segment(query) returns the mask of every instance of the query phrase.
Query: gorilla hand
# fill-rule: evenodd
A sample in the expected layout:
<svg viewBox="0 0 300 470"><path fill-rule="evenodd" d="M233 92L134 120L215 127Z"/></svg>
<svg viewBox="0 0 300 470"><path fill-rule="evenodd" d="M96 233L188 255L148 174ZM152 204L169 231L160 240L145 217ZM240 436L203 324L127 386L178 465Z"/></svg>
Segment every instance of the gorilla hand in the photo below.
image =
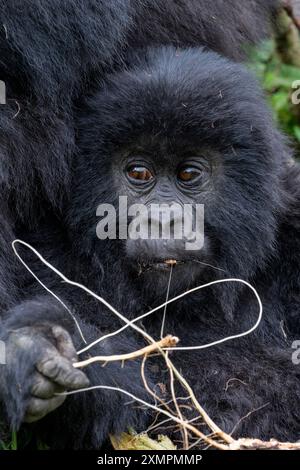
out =
<svg viewBox="0 0 300 470"><path fill-rule="evenodd" d="M41 325L19 328L10 332L6 344L8 374L17 380L7 381L10 389L16 385L18 396L16 402L23 404L22 421L31 422L39 420L62 404L66 397L56 395L66 389L74 390L88 386L89 380L83 372L74 368L72 364L78 358L69 333L62 327L46 323ZM21 372L22 364L27 368L27 377L23 377ZM13 396L16 391L10 390Z"/></svg>

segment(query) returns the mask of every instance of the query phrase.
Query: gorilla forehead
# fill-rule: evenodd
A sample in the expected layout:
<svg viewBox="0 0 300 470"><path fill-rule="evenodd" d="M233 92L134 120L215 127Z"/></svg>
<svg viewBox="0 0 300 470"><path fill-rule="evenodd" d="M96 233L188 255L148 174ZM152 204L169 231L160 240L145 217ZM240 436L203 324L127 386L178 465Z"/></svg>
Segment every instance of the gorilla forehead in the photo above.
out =
<svg viewBox="0 0 300 470"><path fill-rule="evenodd" d="M81 123L86 126L91 123L97 128L99 139L103 139L105 144L124 145L141 135L145 134L182 142L188 142L192 136L194 142L208 143L221 146L230 145L239 145L253 149L259 141L267 140L272 129L271 119L256 81L246 69L211 52L207 52L202 49L190 49L182 51L169 47L143 51L131 58L127 71L112 76L101 90L87 102L88 112L91 120Z"/></svg>

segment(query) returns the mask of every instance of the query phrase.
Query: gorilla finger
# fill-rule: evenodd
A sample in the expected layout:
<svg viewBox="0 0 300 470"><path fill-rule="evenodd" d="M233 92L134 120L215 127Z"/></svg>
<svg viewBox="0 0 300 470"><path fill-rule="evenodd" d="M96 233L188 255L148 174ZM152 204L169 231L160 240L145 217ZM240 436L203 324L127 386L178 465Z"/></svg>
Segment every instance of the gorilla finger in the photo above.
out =
<svg viewBox="0 0 300 470"><path fill-rule="evenodd" d="M77 360L77 354L70 335L69 334L65 329L57 325L56 325L52 327L52 331L53 335L56 340L56 346L58 350L61 354L62 355L68 359L73 362Z"/></svg>
<svg viewBox="0 0 300 470"><path fill-rule="evenodd" d="M57 396L47 400L36 398L31 399L27 408L26 413L24 418L24 422L29 423L40 420L49 413L53 411L57 408L62 405L66 397L67 396Z"/></svg>
<svg viewBox="0 0 300 470"><path fill-rule="evenodd" d="M89 385L89 381L86 375L81 371L73 367L72 363L63 357L58 354L51 354L51 356L48 356L42 360L37 363L37 368L40 373L49 378L53 381L65 388L70 389L77 389L86 387Z"/></svg>
<svg viewBox="0 0 300 470"><path fill-rule="evenodd" d="M33 383L31 387L31 394L35 397L44 399L48 399L52 398L55 394L64 391L63 387L48 379L40 373L36 373L33 379Z"/></svg>

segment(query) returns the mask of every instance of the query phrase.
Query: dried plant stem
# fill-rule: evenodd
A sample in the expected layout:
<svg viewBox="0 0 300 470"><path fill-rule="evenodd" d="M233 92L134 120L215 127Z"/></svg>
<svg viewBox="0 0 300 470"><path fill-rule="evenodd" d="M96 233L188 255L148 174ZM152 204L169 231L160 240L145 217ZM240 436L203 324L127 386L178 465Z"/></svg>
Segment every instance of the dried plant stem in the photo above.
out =
<svg viewBox="0 0 300 470"><path fill-rule="evenodd" d="M195 407L198 411L207 425L217 436L223 440L228 444L233 443L234 439L231 436L220 429L209 416L202 407L198 401L193 391L184 377L180 373L170 360L170 367L172 367L174 373L178 380L182 384L189 394L191 400Z"/></svg>
<svg viewBox="0 0 300 470"><path fill-rule="evenodd" d="M155 352L161 348L170 347L175 347L179 340L176 336L169 335L158 341L153 343L139 350L135 351L131 353L115 355L107 356L96 356L80 362L76 362L72 365L76 368L82 368L96 362L102 362L106 363L110 362L132 360L143 356L147 356L152 353Z"/></svg>
<svg viewBox="0 0 300 470"><path fill-rule="evenodd" d="M11 244L16 255L29 272L35 277L39 283L62 303L60 299L44 285L28 266L16 250L15 245L18 243L28 248L48 267L67 283L81 289L103 304L115 315L126 324L125 326L130 327L145 338L155 350L158 350L166 362L168 369L172 368L175 375L189 393L192 401L206 423L211 429L214 432L226 442L230 443L234 441L231 437L222 431L209 417L197 400L191 388L169 359L169 363L166 358L166 351L160 346L159 342L155 341L152 336L139 327L133 322L138 320L131 321L118 311L104 299L83 285L79 283L70 280L62 273L43 258L40 253L27 243L21 240L16 240ZM260 305L260 313L256 324L248 331L210 344L210 346L221 343L229 339L244 336L256 329L261 320L262 308L261 302L258 294L254 288L245 281L234 279L227 280L213 281L211 285L224 282L240 282L249 286L256 296ZM203 438L205 442L218 448L227 448L227 447L211 439L207 439L205 434L202 433L197 429L166 411L155 407L154 409L158 410L169 417L173 417L175 421L193 431L198 437ZM152 313L170 303L195 291L208 287L208 285L203 285L193 289L178 296L153 309ZM124 361L124 355L106 356L101 357L103 363L108 362L107 359L111 358L115 361L117 356L119 361ZM97 358L91 358L87 360L90 364L98 360L100 356ZM82 334L76 318L72 315L73 318ZM145 355L145 350L137 356ZM132 355L138 352L130 353L130 359ZM103 386L96 386L99 388L103 388ZM122 393L127 393L123 389Z"/></svg>
<svg viewBox="0 0 300 470"><path fill-rule="evenodd" d="M169 368L172 383L175 375L176 377L186 390L188 392L189 396L195 407L197 409L204 421L213 432L216 435L228 444L235 442L231 436L224 432L218 427L201 406L188 383L180 373L168 356L168 353L162 350L159 346L158 348L166 363L168 370ZM178 406L177 401L175 394L174 388L171 388L172 396L174 404ZM206 440L206 435L200 432L200 437L204 440ZM185 422L182 418L181 412L180 415L180 423ZM154 394L155 399L158 399L161 403L161 400ZM211 439L212 442L219 445L220 444ZM150 388L150 392L153 397L153 393ZM147 389L149 392L149 388L147 385ZM210 443L211 446L215 444ZM163 404L165 406L164 401Z"/></svg>
<svg viewBox="0 0 300 470"><path fill-rule="evenodd" d="M119 392L127 396L140 403L148 408L152 409L170 418L175 422L191 431L198 437L202 439L209 445L221 450L229 450L229 446L226 444L220 443L208 437L188 422L182 420L178 417L174 415L163 409L158 408L155 404L149 403L127 391L118 387L116 387L105 385L97 385L78 390L60 393L55 394L60 395L66 396L99 389L114 391Z"/></svg>
<svg viewBox="0 0 300 470"><path fill-rule="evenodd" d="M170 375L170 384L171 394L177 413L177 414L182 421L185 421L183 415L179 406L178 403L175 391L174 376L174 374L171 361L169 360L168 351L165 355L165 357L166 363L169 369ZM188 450L189 446L188 432L186 426L181 428L183 440L183 446L184 450Z"/></svg>
<svg viewBox="0 0 300 470"><path fill-rule="evenodd" d="M159 402L163 406L171 413L173 413L171 408L169 407L167 403L158 396L156 394L149 386L146 378L145 371L145 367L146 361L148 357L149 356L145 355L142 362L141 369L141 374L143 382L143 384L147 392L154 398L155 402Z"/></svg>
<svg viewBox="0 0 300 470"><path fill-rule="evenodd" d="M258 439L244 438L236 440L229 446L229 450L300 450L300 443L285 443L279 442L273 438L269 441L262 441Z"/></svg>
<svg viewBox="0 0 300 470"><path fill-rule="evenodd" d="M259 449L300 450L300 443L282 443L275 440L264 442L257 439L240 439L236 440L219 428L208 415L197 400L193 391L186 380L168 357L168 349L183 350L196 350L214 346L230 340L248 335L254 331L260 323L262 316L262 305L259 295L253 286L247 282L239 279L226 279L215 281L192 289L170 300L135 319L130 321L113 307L107 301L84 286L69 279L49 263L30 245L20 240L14 240L12 246L16 255L26 268L40 284L64 306L75 322L83 340L86 343L79 325L73 314L59 298L41 282L17 252L15 244L19 243L25 246L35 253L38 258L68 284L78 287L102 303L115 315L126 324L122 328L110 334L95 341L79 352L83 352L99 342L122 331L129 326L151 343L146 347L132 353L109 356L99 356L75 363L73 367L84 367L89 364L100 361L105 363L115 361L124 361L144 356L144 362L149 354L159 352L163 357L170 372L172 397L178 416L167 410L159 407L155 404L149 403L123 389L105 385L98 385L75 391L60 393L55 395L71 395L92 390L101 389L119 392L138 402L144 406L164 415L171 420L178 424L186 434L188 429L197 437L215 448L222 450L248 450ZM174 336L167 336L156 342L149 334L137 326L136 322L165 306L191 293L222 282L239 282L249 287L256 296L260 309L257 322L252 328L242 333L235 335L201 346L176 348L178 338ZM193 405L213 433L208 435L205 434L183 418L175 393L174 382L175 377L186 390ZM156 400L160 400L164 408L168 408L168 405L158 398L147 384L147 389ZM185 434L184 434L185 445L189 444ZM222 439L222 443L210 436ZM143 378L146 385L144 370L142 370Z"/></svg>

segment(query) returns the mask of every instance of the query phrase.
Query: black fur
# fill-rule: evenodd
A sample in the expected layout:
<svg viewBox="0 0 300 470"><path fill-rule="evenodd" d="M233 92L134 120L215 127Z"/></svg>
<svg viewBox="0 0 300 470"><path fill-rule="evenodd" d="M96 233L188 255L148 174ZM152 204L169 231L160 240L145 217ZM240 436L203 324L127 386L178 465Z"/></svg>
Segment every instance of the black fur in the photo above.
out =
<svg viewBox="0 0 300 470"><path fill-rule="evenodd" d="M3 222L1 233L1 257L3 269L0 275L1 305L6 309L14 298L11 288L16 283L13 279L13 269L6 266L5 254L14 236L15 229L35 227L52 211L60 215L64 200L70 189L70 168L75 147L73 106L87 91L95 80L105 76L109 72L122 67L128 51L153 44L171 44L181 47L192 45L205 45L236 60L244 58L244 44L255 43L266 35L278 4L278 0L225 1L187 0L179 3L162 0L69 0L65 2L58 0L0 0L0 79L5 81L7 89L7 105L0 105L0 176L1 194L0 209Z"/></svg>
<svg viewBox="0 0 300 470"><path fill-rule="evenodd" d="M256 42L267 33L270 20L276 9L277 0L253 0L241 3L237 0L208 2L204 0L186 0L180 3L161 0L117 0L112 2L105 0L89 0L84 2L77 0L59 1L2 0L0 9L1 41L0 79L5 81L8 89L8 105L1 108L1 147L0 156L2 164L1 181L9 195L13 209L17 208L19 219L28 223L28 218L33 223L45 207L38 199L44 198L56 209L61 208L61 200L67 187L69 163L74 149L73 114L71 106L87 89L94 78L99 78L112 69L122 67L125 53L129 50L153 44L174 44L180 47L203 44L234 59L242 59L244 44Z"/></svg>
<svg viewBox="0 0 300 470"><path fill-rule="evenodd" d="M139 273L127 254L124 241L99 241L96 236L96 206L102 202L116 202L121 190L118 159L129 146L143 142L152 155L159 155L164 168L169 169L184 147L191 143L197 148L211 147L219 155L218 166L213 176L213 190L195 195L195 201L205 203L206 236L211 244L210 263L227 271L223 273L208 267L201 270L190 265L190 280L186 282L186 272L174 270L171 295L208 281L224 277L240 277L251 282L261 295L264 306L263 322L251 336L198 352L176 352L172 357L192 386L202 405L223 429L229 432L236 426L234 435L291 441L299 439L299 416L300 369L292 363L291 341L299 335L299 286L299 169L292 160L284 139L275 128L256 83L244 68L214 54L197 49L182 51L160 48L136 55L127 71L112 75L88 101L80 113L77 125L77 151L73 166L69 198L64 201L62 216L52 215L30 233L27 227L16 229L17 236L31 242L51 262L70 278L82 283L101 295L128 317L134 317L163 302L165 298L168 278L166 274ZM126 404L127 398L111 392L96 391L70 396L62 406L32 427L53 447L91 448L100 446L106 436L131 426L145 430L150 414ZM204 344L245 330L255 323L258 312L257 302L247 287L231 284L208 289L185 298L168 307L166 331L178 335L182 345ZM15 265L15 293L11 302L17 304L3 319L3 334L8 337L11 330L26 326L57 322L69 331L78 349L83 344L67 312L42 290L19 265ZM78 289L65 285L26 250L19 250L41 279L71 307L89 341L123 326L108 310ZM140 362L134 361L119 365L92 365L86 370L91 384L118 385L141 397L146 396L140 378ZM14 369L3 367L2 397L10 397L6 412L8 420L17 427L22 421L29 398L26 388L29 380L21 360ZM144 341L131 330L123 333L90 350L93 355L132 351L144 345ZM150 363L146 373L151 385L169 382L163 363ZM149 333L159 338L162 312L158 312L142 323ZM34 353L28 354L27 367L32 368L36 360ZM14 387L17 378L20 386Z"/></svg>

